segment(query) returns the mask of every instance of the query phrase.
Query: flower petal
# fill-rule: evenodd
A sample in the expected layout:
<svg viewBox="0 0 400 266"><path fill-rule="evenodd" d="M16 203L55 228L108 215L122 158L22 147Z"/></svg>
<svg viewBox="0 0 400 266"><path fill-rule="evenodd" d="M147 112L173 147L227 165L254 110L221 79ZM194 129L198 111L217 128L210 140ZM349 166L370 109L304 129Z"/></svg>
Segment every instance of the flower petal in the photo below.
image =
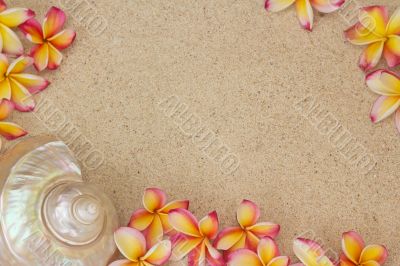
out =
<svg viewBox="0 0 400 266"><path fill-rule="evenodd" d="M358 45L365 45L377 42L378 41L384 41L385 39L376 35L371 31L367 28L366 28L360 23L356 23L356 24L346 30L344 33L346 39L353 44Z"/></svg>
<svg viewBox="0 0 400 266"><path fill-rule="evenodd" d="M258 207L254 202L247 200L243 200L241 204L239 206L237 212L237 220L242 228L246 228L246 227L254 225L258 220L260 215L260 211Z"/></svg>
<svg viewBox="0 0 400 266"><path fill-rule="evenodd" d="M0 0L0 12L6 9L7 7L7 6L4 0Z"/></svg>
<svg viewBox="0 0 400 266"><path fill-rule="evenodd" d="M0 53L0 74L1 76L5 76L6 73L9 66L9 64L7 56L4 54Z"/></svg>
<svg viewBox="0 0 400 266"><path fill-rule="evenodd" d="M47 88L50 83L49 81L39 76L31 74L22 73L20 74L11 74L9 78L15 80L28 89L31 94L35 94Z"/></svg>
<svg viewBox="0 0 400 266"><path fill-rule="evenodd" d="M296 6L298 18L300 23L303 28L309 31L312 31L313 25L313 16L314 18L312 7L309 1L310 0L296 0Z"/></svg>
<svg viewBox="0 0 400 266"><path fill-rule="evenodd" d="M365 262L361 265L364 266L380 266L382 265L375 261L368 261L366 262Z"/></svg>
<svg viewBox="0 0 400 266"><path fill-rule="evenodd" d="M36 15L35 14L32 10L25 8L10 8L0 13L0 23L12 28L12 27L16 27L27 21L27 20L32 18Z"/></svg>
<svg viewBox="0 0 400 266"><path fill-rule="evenodd" d="M133 213L130 220L129 225L129 226L138 230L141 231L145 230L152 222L154 218L155 214L149 213L147 210L143 209L139 209Z"/></svg>
<svg viewBox="0 0 400 266"><path fill-rule="evenodd" d="M19 55L23 54L24 50L23 51L23 46L16 33L6 26L0 23L0 32L2 40L2 51L5 53L13 55Z"/></svg>
<svg viewBox="0 0 400 266"><path fill-rule="evenodd" d="M19 126L13 123L5 122L0 122L0 135L4 137L8 140L13 140L26 135L28 133L24 130Z"/></svg>
<svg viewBox="0 0 400 266"><path fill-rule="evenodd" d="M259 258L255 252L246 249L242 249L234 252L228 257L228 261L227 265L230 266L242 266L246 265L257 266L263 266Z"/></svg>
<svg viewBox="0 0 400 266"><path fill-rule="evenodd" d="M48 43L49 50L48 67L49 70L54 70L58 68L61 63L63 56L60 51L59 51L50 43Z"/></svg>
<svg viewBox="0 0 400 266"><path fill-rule="evenodd" d="M257 253L264 265L266 265L274 258L280 255L280 253L277 245L273 239L268 237L260 240L257 249Z"/></svg>
<svg viewBox="0 0 400 266"><path fill-rule="evenodd" d="M223 255L216 250L215 250L218 254L217 258L215 255L210 255L213 253L209 250L211 249L209 247L206 251L206 257L207 263L211 266L225 266L226 264L224 260L224 259Z"/></svg>
<svg viewBox="0 0 400 266"><path fill-rule="evenodd" d="M339 9L345 2L345 0L310 0L312 6L320 12L325 13L330 13L335 11Z"/></svg>
<svg viewBox="0 0 400 266"><path fill-rule="evenodd" d="M132 228L126 227L121 227L115 231L114 235L114 239L117 246L120 252L128 259L132 261L136 261L145 254L146 250L146 242L144 236L137 230Z"/></svg>
<svg viewBox="0 0 400 266"><path fill-rule="evenodd" d="M373 123L377 123L388 117L390 115L395 112L400 105L400 97L384 96L380 96L375 102L372 108L370 116L371 120Z"/></svg>
<svg viewBox="0 0 400 266"><path fill-rule="evenodd" d="M217 249L222 250L228 250L240 240L244 233L243 230L239 227L229 227L227 228L222 230L218 235L214 242L214 245Z"/></svg>
<svg viewBox="0 0 400 266"><path fill-rule="evenodd" d="M319 244L311 240L301 238L297 238L299 239L294 240L293 249L295 254L302 263L308 266L319 266L319 260L324 256L324 252Z"/></svg>
<svg viewBox="0 0 400 266"><path fill-rule="evenodd" d="M355 263L358 263L362 251L365 245L365 244L361 236L357 233L353 231L349 231L344 233L343 232L341 246L342 244L342 250L348 259Z"/></svg>
<svg viewBox="0 0 400 266"><path fill-rule="evenodd" d="M391 17L389 21L387 26L387 30L386 34L389 35L399 35L400 33L400 7L396 9L396 10Z"/></svg>
<svg viewBox="0 0 400 266"><path fill-rule="evenodd" d="M400 36L395 35L397 36L392 36L388 38L389 39L385 42L384 51L384 56L389 67L395 67L399 65L400 63Z"/></svg>
<svg viewBox="0 0 400 266"><path fill-rule="evenodd" d="M110 265L107 266L140 266L140 263L138 262L133 262L129 260L127 260L123 259L125 260L120 260L112 262Z"/></svg>
<svg viewBox="0 0 400 266"><path fill-rule="evenodd" d="M6 75L8 75L11 73L20 73L24 71L27 67L32 65L33 63L33 58L26 56L20 56L12 62L9 66L7 70Z"/></svg>
<svg viewBox="0 0 400 266"><path fill-rule="evenodd" d="M384 42L382 41L378 41L380 42L373 43L368 45L368 46L363 52L360 58L359 66L363 71L367 71L373 69L379 62L382 56L384 46Z"/></svg>
<svg viewBox="0 0 400 266"><path fill-rule="evenodd" d="M66 16L65 14L62 10L54 6L49 9L48 13L47 13L43 23L43 35L44 39L47 39L52 37L61 30L66 20Z"/></svg>
<svg viewBox="0 0 400 266"><path fill-rule="evenodd" d="M361 24L366 28L377 35L378 36L384 36L386 32L386 28L389 21L389 17L387 8L384 6L371 6L367 7L361 8L358 18Z"/></svg>
<svg viewBox="0 0 400 266"><path fill-rule="evenodd" d="M290 261L289 257L285 256L278 256L280 257L273 258L268 265L269 266L289 266L290 262ZM323 266L322 264L321 266Z"/></svg>
<svg viewBox="0 0 400 266"><path fill-rule="evenodd" d="M49 60L49 47L47 43L43 43L34 47L31 51L30 56L34 58L34 65L37 71L42 71L47 68Z"/></svg>
<svg viewBox="0 0 400 266"><path fill-rule="evenodd" d="M373 72L366 76L366 83L369 88L374 92L381 95L390 96L400 96L400 78L395 74L389 71L385 70L378 70Z"/></svg>
<svg viewBox="0 0 400 266"><path fill-rule="evenodd" d="M142 259L145 261L154 265L161 265L165 263L170 258L171 254L171 242L168 240L163 240L151 248Z"/></svg>
<svg viewBox="0 0 400 266"><path fill-rule="evenodd" d="M395 123L397 131L400 133L400 109L398 109L395 114Z"/></svg>
<svg viewBox="0 0 400 266"><path fill-rule="evenodd" d="M210 212L207 216L200 220L199 225L199 227L201 234L205 236L209 239L214 239L216 236L218 232L218 227L219 223L218 218L216 211Z"/></svg>
<svg viewBox="0 0 400 266"><path fill-rule="evenodd" d="M158 211L161 213L163 213L168 214L170 210L182 208L183 209L188 209L189 205L189 201L187 200L176 200L178 201L173 201L167 204Z"/></svg>
<svg viewBox="0 0 400 266"><path fill-rule="evenodd" d="M384 246L380 245L367 245L363 250L360 257L360 261L361 263L365 263L369 261L375 261L379 263L379 264L383 264L385 263L388 256L388 254L387 250Z"/></svg>
<svg viewBox="0 0 400 266"><path fill-rule="evenodd" d="M64 30L58 33L52 37L47 40L58 49L63 50L61 49L65 49L70 46L75 39L76 35L76 32L72 30L69 29L65 30Z"/></svg>
<svg viewBox="0 0 400 266"><path fill-rule="evenodd" d="M10 101L6 99L1 99L0 102L0 121L3 120L4 120L9 117L9 116L14 109L14 104Z"/></svg>
<svg viewBox="0 0 400 266"><path fill-rule="evenodd" d="M350 260L348 259L346 255L342 253L340 256L340 261L339 265L342 266L356 266L356 264Z"/></svg>
<svg viewBox="0 0 400 266"><path fill-rule="evenodd" d="M247 230L251 231L254 234L259 237L269 237L274 238L278 236L280 231L280 226L281 225L268 222L261 222L263 223L258 223L254 225L247 228Z"/></svg>
<svg viewBox="0 0 400 266"><path fill-rule="evenodd" d="M173 246L171 258L171 260L176 261L178 261L185 257L185 256L199 245L202 243L203 239L199 237L193 237L182 234L177 234L172 238Z"/></svg>
<svg viewBox="0 0 400 266"><path fill-rule="evenodd" d="M218 261L223 257L221 253L215 248L214 248L209 239L204 239L204 243L206 247L206 249L210 257Z"/></svg>
<svg viewBox="0 0 400 266"><path fill-rule="evenodd" d="M199 230L197 219L194 217L192 213L185 209L174 209L169 212L169 221L172 227L177 231L181 233L185 234L189 236L199 237L202 235L201 234Z"/></svg>
<svg viewBox="0 0 400 266"><path fill-rule="evenodd" d="M200 266L206 265L206 252L204 243L203 243L199 245L190 252L188 256L188 266Z"/></svg>
<svg viewBox="0 0 400 266"><path fill-rule="evenodd" d="M276 12L280 11L285 9L294 3L297 0L266 0L265 3L265 8L267 11Z"/></svg>
<svg viewBox="0 0 400 266"><path fill-rule="evenodd" d="M150 212L155 212L153 211L158 210L161 208L165 205L167 196L166 195L161 189L155 188L147 188L144 193L143 198L143 203L145 208Z"/></svg>
<svg viewBox="0 0 400 266"><path fill-rule="evenodd" d="M250 231L246 231L246 238L245 247L251 250L256 251L260 241L260 238L254 234Z"/></svg>
<svg viewBox="0 0 400 266"><path fill-rule="evenodd" d="M161 221L158 215L155 215L153 220L151 224L149 226L143 233L145 235L148 249L160 242L162 239L164 234L163 229L161 222Z"/></svg>
<svg viewBox="0 0 400 266"><path fill-rule="evenodd" d="M10 100L11 98L11 87L10 83L8 79L4 79L4 80L0 82L0 99L6 99Z"/></svg>
<svg viewBox="0 0 400 266"><path fill-rule="evenodd" d="M14 103L17 110L21 112L29 112L34 110L35 104L32 94L21 84L15 80L9 79L9 80L11 87L11 99Z"/></svg>
<svg viewBox="0 0 400 266"><path fill-rule="evenodd" d="M23 33L27 39L33 43L40 44L44 43L43 42L43 33L42 28L40 24L36 19L33 18L26 21L26 22L19 26L19 28Z"/></svg>

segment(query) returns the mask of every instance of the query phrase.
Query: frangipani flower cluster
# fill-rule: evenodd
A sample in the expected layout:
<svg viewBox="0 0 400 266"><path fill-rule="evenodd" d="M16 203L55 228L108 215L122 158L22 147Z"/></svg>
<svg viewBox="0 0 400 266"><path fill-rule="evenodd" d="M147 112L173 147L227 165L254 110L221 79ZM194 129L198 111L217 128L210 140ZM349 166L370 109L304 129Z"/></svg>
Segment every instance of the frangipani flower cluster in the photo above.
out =
<svg viewBox="0 0 400 266"><path fill-rule="evenodd" d="M62 56L59 50L67 48L73 41L75 37L75 32L71 30L60 30L64 24L66 17L63 11L55 7L50 8L44 20L43 26L38 27L38 24L34 18L35 14L32 10L24 8L8 8L4 1L0 0L0 101L3 105L3 110L7 109L6 115L2 115L0 121L9 116L10 112L15 109L21 112L29 112L34 110L35 106L33 95L47 88L50 82L44 78L27 72L32 63L38 71L46 69L56 69L61 62ZM24 48L22 43L13 29L20 29L29 41L38 44L31 51L31 56L24 55ZM26 132L12 124L12 131L8 125L7 130L11 130L11 136L9 131L4 132L5 122L3 122L3 127L0 134L8 140L26 135ZM20 56L12 61L8 56Z"/></svg>
<svg viewBox="0 0 400 266"><path fill-rule="evenodd" d="M145 190L143 201L145 208L134 212L129 227L122 227L115 232L115 241L118 248L125 259L111 263L110 266L141 266L164 265L169 261L180 261L187 257L187 266L289 266L291 259L287 256L281 255L275 239L279 233L280 225L268 222L258 222L260 215L259 207L251 201L243 200L237 211L237 219L240 226L223 229L219 232L219 220L217 214L214 210L199 221L188 209L189 204L188 200L176 201L166 204L166 194L158 188L150 188ZM381 245L366 245L360 235L353 231L343 233L341 254L335 262L316 241L302 238L295 239L293 243L293 250L299 262L290 266L380 266L384 264L388 256L386 248ZM164 220L167 230L150 245L146 241L146 237L154 241L150 236L154 236L158 229L149 222L159 218L160 212L168 218ZM141 225L141 231L131 227Z"/></svg>

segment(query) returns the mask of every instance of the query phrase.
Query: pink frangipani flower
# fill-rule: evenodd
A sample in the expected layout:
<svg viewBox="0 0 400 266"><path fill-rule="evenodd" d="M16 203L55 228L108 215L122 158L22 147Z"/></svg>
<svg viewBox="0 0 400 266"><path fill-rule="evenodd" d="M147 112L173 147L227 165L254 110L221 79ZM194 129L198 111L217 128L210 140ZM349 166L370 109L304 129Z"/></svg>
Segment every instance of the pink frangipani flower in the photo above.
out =
<svg viewBox="0 0 400 266"><path fill-rule="evenodd" d="M168 240L164 240L155 245L149 249L146 248L146 241L143 235L137 230L132 228L126 227L122 227L117 230L114 234L115 242L118 248L121 253L126 259L115 261L108 266L153 266L164 265L168 260L171 255L171 242Z"/></svg>
<svg viewBox="0 0 400 266"><path fill-rule="evenodd" d="M30 54L34 59L34 65L37 70L41 71L47 68L51 70L57 69L61 63L63 56L59 50L62 50L70 46L76 37L76 32L70 29L62 30L66 20L66 15L62 10L56 7L51 7L46 16L42 25L35 19L30 19L19 27L29 41L36 45L31 50Z"/></svg>
<svg viewBox="0 0 400 266"><path fill-rule="evenodd" d="M235 251L229 255L227 266L242 266L246 265L250 266L288 266L291 260L286 256L281 256L277 245L272 238L267 237L260 240L257 249L257 253L253 251L246 249L240 249Z"/></svg>
<svg viewBox="0 0 400 266"><path fill-rule="evenodd" d="M227 251L228 253L240 249L245 248L256 251L261 238L268 237L275 238L279 233L281 227L277 224L266 222L257 223L260 215L259 207L251 201L247 200L243 200L237 211L237 220L240 226L229 227L221 231L218 235L214 243L214 245L217 249Z"/></svg>
<svg viewBox="0 0 400 266"><path fill-rule="evenodd" d="M152 246L162 239L163 235L172 233L173 228L171 226L168 219L168 215L169 211L179 208L188 209L189 205L189 200L179 200L166 203L167 199L165 192L157 188L149 188L145 190L142 201L145 208L139 209L133 213L128 226L143 232L146 238L148 245Z"/></svg>
<svg viewBox="0 0 400 266"><path fill-rule="evenodd" d="M213 266L221 266L225 265L222 254L214 248L211 242L217 235L219 225L217 214L215 211L210 213L205 217L199 221L194 216L192 213L185 209L175 209L170 211L168 216L171 226L179 233L171 237L173 245L171 260L179 261L188 255L188 266L198 266L207 264Z"/></svg>

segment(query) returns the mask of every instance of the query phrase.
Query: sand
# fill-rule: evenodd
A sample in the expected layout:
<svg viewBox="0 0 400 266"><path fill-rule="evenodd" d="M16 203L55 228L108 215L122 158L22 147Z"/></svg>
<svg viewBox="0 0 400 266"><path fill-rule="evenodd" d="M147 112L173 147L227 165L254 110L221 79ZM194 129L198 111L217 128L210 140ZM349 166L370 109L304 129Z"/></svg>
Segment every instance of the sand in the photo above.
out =
<svg viewBox="0 0 400 266"><path fill-rule="evenodd" d="M74 45L64 52L64 61L58 71L43 73L53 84L36 99L41 104L35 113L15 114L13 120L28 129L31 135L51 133L66 141L79 156L86 180L102 186L116 204L122 225L126 224L132 212L142 206L141 197L145 187L156 186L165 190L171 199L190 199L190 209L200 218L212 210L217 210L222 227L235 224L235 210L242 199L249 199L258 203L262 211L261 220L279 223L282 228L278 241L283 253L293 257L292 242L295 237L305 235L320 240L328 250L339 252L342 231L353 230L360 232L368 243L386 244L391 255L386 265L400 265L399 157L400 139L390 118L375 126L369 121L369 110L376 97L364 84L364 76L356 65L361 49L344 41L342 31L350 25L342 13L318 16L313 34L300 29L293 8L277 14L266 14L262 1L213 1L193 0L153 1L144 0L86 1L75 0L41 1L13 0L10 5L33 8L41 18L52 4L62 7L69 16L68 26L76 29L78 35ZM358 0L359 5L384 4L393 9L400 4L400 0L384 0L366 1ZM356 150L353 157L346 151L347 144ZM349 138L342 140L334 138L342 133ZM212 145L201 139L202 131Z"/></svg>

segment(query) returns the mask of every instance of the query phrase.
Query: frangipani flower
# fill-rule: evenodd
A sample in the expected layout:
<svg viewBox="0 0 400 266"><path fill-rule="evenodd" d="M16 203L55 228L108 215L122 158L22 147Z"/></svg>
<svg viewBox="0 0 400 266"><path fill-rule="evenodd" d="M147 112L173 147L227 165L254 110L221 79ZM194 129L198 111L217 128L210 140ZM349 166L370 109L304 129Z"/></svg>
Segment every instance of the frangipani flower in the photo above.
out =
<svg viewBox="0 0 400 266"><path fill-rule="evenodd" d="M4 1L0 0L0 52L9 54L14 55L20 55L24 52L22 44L18 37L10 28L17 27L29 19L34 18L35 14L32 10L24 8L12 8L8 9Z"/></svg>
<svg viewBox="0 0 400 266"><path fill-rule="evenodd" d="M171 260L181 260L187 255L189 255L188 260L188 266L194 266L203 265L220 266L224 265L223 257L221 253L212 246L211 240L215 238L218 232L218 219L216 211L210 213L199 222L197 220L187 209L176 209L170 211L168 216L171 226L179 233L171 237L173 244L172 256Z"/></svg>
<svg viewBox="0 0 400 266"><path fill-rule="evenodd" d="M366 76L366 82L368 87L374 92L381 95L375 102L372 108L370 116L372 122L376 123L381 121L396 111L395 118L395 123L398 131L400 132L400 113L399 109L400 103L400 77L393 73L386 70L378 70Z"/></svg>
<svg viewBox="0 0 400 266"><path fill-rule="evenodd" d="M343 253L340 259L340 266L379 266L384 264L387 258L388 253L385 247L381 245L371 245L365 246L364 240L362 238L359 234L353 231L343 233L342 242L342 249Z"/></svg>
<svg viewBox="0 0 400 266"><path fill-rule="evenodd" d="M246 265L251 266L288 266L291 260L286 256L280 256L280 253L278 247L275 242L272 238L267 237L260 240L257 250L257 254L253 251L246 249L241 249L236 251L229 255L228 262L227 266L242 266Z"/></svg>
<svg viewBox="0 0 400 266"><path fill-rule="evenodd" d="M0 135L7 139L8 140L13 140L20 137L24 136L28 133L25 131L19 126L13 123L2 121L6 119L7 119L14 108L14 104L10 101L6 99L1 99L0 102ZM2 143L0 138L0 148L1 150Z"/></svg>
<svg viewBox="0 0 400 266"><path fill-rule="evenodd" d="M45 79L39 76L25 73L22 72L33 63L33 59L31 57L21 56L9 64L7 57L3 54L0 54L0 99L6 99L10 100L15 104L15 108L19 111L24 112L32 111L35 107L35 103L32 95L45 89L50 83Z"/></svg>
<svg viewBox="0 0 400 266"><path fill-rule="evenodd" d="M47 68L51 70L57 69L61 62L63 57L60 51L70 46L76 36L76 32L70 29L62 30L63 27L66 20L66 15L62 10L56 7L51 7L45 17L42 27L36 19L30 19L19 27L29 41L36 44L31 50L30 54L34 59L35 68L39 71L41 71Z"/></svg>
<svg viewBox="0 0 400 266"><path fill-rule="evenodd" d="M265 8L267 11L276 12L283 10L295 3L296 8L299 21L302 27L308 31L312 31L313 25L314 14L313 13L313 8L320 12L325 13L330 13L335 11L339 9L343 4L346 0L266 0L265 4Z"/></svg>
<svg viewBox="0 0 400 266"><path fill-rule="evenodd" d="M321 246L317 243L311 240L301 238L297 238L299 239L294 240L293 249L295 254L302 263L306 266L334 266L335 264L326 256L324 251ZM300 264L296 264L296 266L302 265L301 262Z"/></svg>
<svg viewBox="0 0 400 266"><path fill-rule="evenodd" d="M375 67L379 62L382 55L384 56L389 67L394 67L400 64L400 8L398 8L389 20L389 17L387 8L383 6L372 6L361 9L359 16L359 22L345 31L345 38L355 45L368 45L361 56L359 64L360 68L367 71Z"/></svg>
<svg viewBox="0 0 400 266"><path fill-rule="evenodd" d="M162 265L167 262L171 254L171 242L168 240L164 240L160 242L148 250L146 248L146 241L143 235L137 230L132 228L126 227L122 227L117 230L114 234L115 242L118 248L121 253L126 259L116 261L110 264L110 266L145 266Z"/></svg>
<svg viewBox="0 0 400 266"><path fill-rule="evenodd" d="M217 249L227 251L229 253L236 250L244 248L250 249L256 252L260 239L260 238L269 237L274 238L279 234L280 228L280 225L268 222L257 223L260 215L260 211L257 205L251 201L247 200L243 200L237 211L237 220L240 226L234 227L229 227L221 231L215 240L214 245Z"/></svg>
<svg viewBox="0 0 400 266"><path fill-rule="evenodd" d="M140 209L134 212L129 223L129 226L143 232L146 237L146 240L149 246L152 246L162 239L163 235L171 232L173 228L171 226L168 219L168 215L169 211L179 208L188 209L189 205L189 201L183 200L173 201L167 204L166 203L167 196L163 191L157 188L149 188L145 190L143 197L143 201L144 209Z"/></svg>

